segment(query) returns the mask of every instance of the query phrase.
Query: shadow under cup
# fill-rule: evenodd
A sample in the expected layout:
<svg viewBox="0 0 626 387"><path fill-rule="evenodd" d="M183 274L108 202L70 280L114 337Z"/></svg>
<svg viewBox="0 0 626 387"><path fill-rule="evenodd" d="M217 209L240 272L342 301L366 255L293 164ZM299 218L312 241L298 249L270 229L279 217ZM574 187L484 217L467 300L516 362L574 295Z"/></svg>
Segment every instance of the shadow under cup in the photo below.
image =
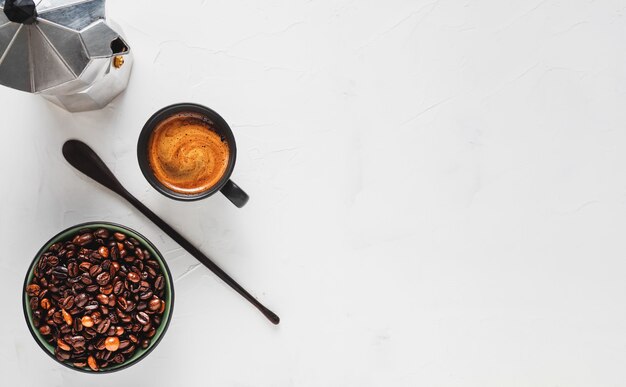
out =
<svg viewBox="0 0 626 387"><path fill-rule="evenodd" d="M139 137L137 148L137 155L140 168L144 176L157 191L170 198L182 201L193 201L206 198L220 191L238 208L242 207L249 201L249 196L230 179L235 165L237 152L236 143L232 130L223 118L210 108L201 105L190 103L179 103L164 108L155 113L145 124ZM151 136L156 128L167 119L183 113L193 114L196 119L199 115L208 128L223 138L228 145L229 149L228 163L225 171L217 183L210 188L197 194L186 194L174 191L165 186L155 175L150 163L149 150Z"/></svg>

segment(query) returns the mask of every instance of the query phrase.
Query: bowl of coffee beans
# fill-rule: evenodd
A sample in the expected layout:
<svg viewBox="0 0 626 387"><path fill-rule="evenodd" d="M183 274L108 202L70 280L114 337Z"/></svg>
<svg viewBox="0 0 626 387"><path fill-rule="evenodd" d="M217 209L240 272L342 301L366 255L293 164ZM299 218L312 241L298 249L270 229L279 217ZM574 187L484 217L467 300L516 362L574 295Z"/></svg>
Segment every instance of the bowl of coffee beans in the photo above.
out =
<svg viewBox="0 0 626 387"><path fill-rule="evenodd" d="M166 263L156 247L139 233L127 227L107 222L93 222L75 226L61 232L45 244L35 257L26 275L23 297L24 312L29 329L37 342L46 353L65 366L80 371L91 373L104 373L117 371L130 366L147 356L157 345L165 334L171 319L174 299L173 281Z"/></svg>

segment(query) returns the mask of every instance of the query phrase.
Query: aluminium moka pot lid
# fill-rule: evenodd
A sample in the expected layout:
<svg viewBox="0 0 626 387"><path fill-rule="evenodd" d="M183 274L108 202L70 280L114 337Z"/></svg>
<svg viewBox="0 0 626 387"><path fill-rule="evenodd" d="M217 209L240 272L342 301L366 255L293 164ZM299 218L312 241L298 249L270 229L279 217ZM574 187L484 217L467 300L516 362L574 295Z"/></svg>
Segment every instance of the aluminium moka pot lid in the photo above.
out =
<svg viewBox="0 0 626 387"><path fill-rule="evenodd" d="M0 0L0 84L23 91L37 93L49 90L80 78L84 71L94 59L110 57L128 52L129 48L117 32L107 25L105 14L105 0Z"/></svg>

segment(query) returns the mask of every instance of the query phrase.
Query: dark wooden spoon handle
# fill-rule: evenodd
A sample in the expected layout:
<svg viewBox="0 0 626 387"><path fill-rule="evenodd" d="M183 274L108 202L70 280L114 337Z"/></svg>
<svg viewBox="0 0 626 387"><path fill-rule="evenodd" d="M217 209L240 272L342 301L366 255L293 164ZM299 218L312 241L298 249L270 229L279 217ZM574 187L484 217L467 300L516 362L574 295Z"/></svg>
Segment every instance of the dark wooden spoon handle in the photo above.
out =
<svg viewBox="0 0 626 387"><path fill-rule="evenodd" d="M89 177L123 197L188 252L258 309L274 324L279 324L280 318L257 300L205 255L169 225L125 189L105 164L87 144L77 140L68 140L63 147L63 155L70 164Z"/></svg>

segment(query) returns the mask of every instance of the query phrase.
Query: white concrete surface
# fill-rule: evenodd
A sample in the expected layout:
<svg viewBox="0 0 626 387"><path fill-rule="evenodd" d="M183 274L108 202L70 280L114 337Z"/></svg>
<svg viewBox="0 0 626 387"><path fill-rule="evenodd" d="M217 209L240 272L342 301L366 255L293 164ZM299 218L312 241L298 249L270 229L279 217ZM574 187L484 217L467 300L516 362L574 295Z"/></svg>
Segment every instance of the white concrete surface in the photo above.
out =
<svg viewBox="0 0 626 387"><path fill-rule="evenodd" d="M137 57L129 90L103 111L71 115L35 96L1 88L0 281L0 367L3 386L225 386L240 387L625 386L626 371L626 1L351 0L109 0L108 13L123 27ZM139 230L154 241L173 269L177 297L172 325L160 346L145 361L123 372L104 376L83 375L59 366L38 348L25 326L20 303L23 275L39 246L63 228L88 220L113 220ZM232 125L239 143L239 161L233 177L253 198L247 207L239 211L220 195L197 203L178 203L161 196L144 180L136 160L136 139L146 119L160 107L185 100L212 106ZM61 145L71 137L90 143L131 191L193 241L284 319L276 328L125 202L78 174L61 158Z"/></svg>

